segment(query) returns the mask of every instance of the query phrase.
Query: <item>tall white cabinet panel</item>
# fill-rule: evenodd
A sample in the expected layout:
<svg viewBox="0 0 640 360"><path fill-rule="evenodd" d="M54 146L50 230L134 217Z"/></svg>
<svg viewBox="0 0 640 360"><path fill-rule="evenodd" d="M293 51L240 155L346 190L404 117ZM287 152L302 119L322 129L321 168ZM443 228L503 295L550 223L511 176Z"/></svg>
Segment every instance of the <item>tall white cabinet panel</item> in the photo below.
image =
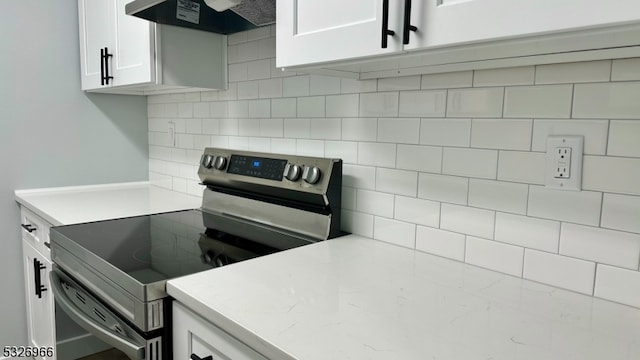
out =
<svg viewBox="0 0 640 360"><path fill-rule="evenodd" d="M576 30L640 21L640 0L613 0L609 1L587 0L565 0L561 1L539 0L428 0L424 1L413 0L411 4L411 23L418 27L418 31L410 32L410 42L403 47L406 50L427 48L510 38L551 33L568 30Z"/></svg>
<svg viewBox="0 0 640 360"><path fill-rule="evenodd" d="M153 24L145 20L126 15L123 10L128 0L79 0L80 42L82 81L82 90L88 90L141 83L150 83L155 81L155 74L152 63L154 51L152 39L152 30Z"/></svg>
<svg viewBox="0 0 640 360"><path fill-rule="evenodd" d="M399 28L401 21L400 0L326 0L320 1L298 0L280 0L277 4L277 20L276 24L277 34L277 67L284 67L301 64L325 62L398 52L402 49L401 42L396 40L402 35L396 31L394 35L386 35L387 41L386 49L382 47L382 32L384 20L388 21L387 29ZM388 7L388 16L384 13Z"/></svg>
<svg viewBox="0 0 640 360"><path fill-rule="evenodd" d="M27 301L27 322L29 345L39 349L44 349L41 355L46 355L46 350L50 349L49 354L53 356L40 356L34 358L38 359L46 359L51 360L55 359L56 346L55 325L55 308L54 299L49 287L49 275L52 265L49 259L44 255L33 247L27 239L23 239L23 253L26 297Z"/></svg>

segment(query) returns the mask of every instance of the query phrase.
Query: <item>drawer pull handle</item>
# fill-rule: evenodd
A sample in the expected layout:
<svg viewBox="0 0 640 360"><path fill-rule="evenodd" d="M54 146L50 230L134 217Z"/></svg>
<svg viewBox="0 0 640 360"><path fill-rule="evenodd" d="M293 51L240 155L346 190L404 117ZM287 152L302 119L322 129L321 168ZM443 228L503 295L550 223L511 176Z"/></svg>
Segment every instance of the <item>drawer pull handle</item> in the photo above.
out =
<svg viewBox="0 0 640 360"><path fill-rule="evenodd" d="M411 31L415 32L418 30L416 26L411 25L411 0L405 0L404 24L403 37L403 44L409 44L410 37L409 39L410 30Z"/></svg>
<svg viewBox="0 0 640 360"><path fill-rule="evenodd" d="M38 298L42 298L42 293L48 289L43 285L42 286L41 275L41 270L46 269L46 266L41 262L38 259L34 258L34 275L35 295L39 296L38 297Z"/></svg>
<svg viewBox="0 0 640 360"><path fill-rule="evenodd" d="M27 232L32 233L32 232L37 230L37 227L34 226L30 224L21 224L21 227L25 229Z"/></svg>
<svg viewBox="0 0 640 360"><path fill-rule="evenodd" d="M191 360L213 360L213 359L212 355L202 358L195 354L193 352L190 357Z"/></svg>

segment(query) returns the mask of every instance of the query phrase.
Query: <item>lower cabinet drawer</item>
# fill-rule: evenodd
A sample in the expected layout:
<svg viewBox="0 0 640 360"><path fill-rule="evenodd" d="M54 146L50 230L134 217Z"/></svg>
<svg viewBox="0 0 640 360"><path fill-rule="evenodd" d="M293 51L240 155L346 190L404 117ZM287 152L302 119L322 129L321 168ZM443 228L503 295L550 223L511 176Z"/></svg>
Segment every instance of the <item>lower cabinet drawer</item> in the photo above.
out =
<svg viewBox="0 0 640 360"><path fill-rule="evenodd" d="M229 359L238 360L267 360L266 358L198 315L189 310L180 303L173 302L173 359L210 360L225 360Z"/></svg>

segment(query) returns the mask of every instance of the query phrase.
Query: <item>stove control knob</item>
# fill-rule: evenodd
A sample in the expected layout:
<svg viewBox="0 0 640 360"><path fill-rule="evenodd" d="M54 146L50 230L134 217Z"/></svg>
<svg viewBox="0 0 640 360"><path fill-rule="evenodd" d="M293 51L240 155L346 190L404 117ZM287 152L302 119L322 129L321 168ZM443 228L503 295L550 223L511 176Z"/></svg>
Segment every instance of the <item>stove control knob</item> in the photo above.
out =
<svg viewBox="0 0 640 360"><path fill-rule="evenodd" d="M292 181L296 181L300 178L301 172L301 166L289 163L285 166L284 172L284 176L287 180Z"/></svg>
<svg viewBox="0 0 640 360"><path fill-rule="evenodd" d="M212 166L213 158L215 158L211 155L209 154L203 154L201 158L201 165L206 168L211 168Z"/></svg>
<svg viewBox="0 0 640 360"><path fill-rule="evenodd" d="M314 166L312 167L305 167L303 172L302 177L304 181L310 184L314 184L318 182L321 176L321 172L319 168Z"/></svg>
<svg viewBox="0 0 640 360"><path fill-rule="evenodd" d="M222 156L216 156L214 161L213 162L213 167L217 170L224 170L227 164L227 160L226 157Z"/></svg>

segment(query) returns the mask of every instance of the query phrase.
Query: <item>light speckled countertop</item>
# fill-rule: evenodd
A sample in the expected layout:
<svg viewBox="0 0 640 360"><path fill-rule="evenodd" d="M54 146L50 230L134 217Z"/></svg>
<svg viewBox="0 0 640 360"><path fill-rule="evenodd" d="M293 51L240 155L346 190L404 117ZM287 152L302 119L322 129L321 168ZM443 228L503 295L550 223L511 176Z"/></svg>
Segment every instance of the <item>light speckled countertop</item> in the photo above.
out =
<svg viewBox="0 0 640 360"><path fill-rule="evenodd" d="M132 182L127 183L38 189L22 190L15 190L16 201L47 221L54 225L62 225L110 219L197 208L201 207L201 198L176 192L151 185L147 182Z"/></svg>
<svg viewBox="0 0 640 360"><path fill-rule="evenodd" d="M355 359L476 360L481 359L504 360L640 360L640 310L540 284L358 236L346 236L168 281L167 292L179 301L270 359L322 360Z"/></svg>

